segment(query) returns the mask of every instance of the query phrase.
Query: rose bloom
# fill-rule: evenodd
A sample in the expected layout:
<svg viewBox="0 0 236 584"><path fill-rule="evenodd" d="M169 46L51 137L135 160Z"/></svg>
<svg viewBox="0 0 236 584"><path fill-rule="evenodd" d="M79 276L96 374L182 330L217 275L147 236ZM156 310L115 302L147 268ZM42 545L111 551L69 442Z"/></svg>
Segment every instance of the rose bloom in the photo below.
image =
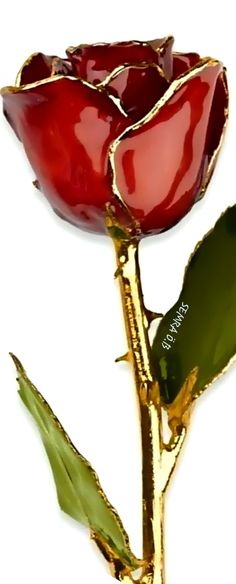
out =
<svg viewBox="0 0 236 584"><path fill-rule="evenodd" d="M67 49L67 58L63 59L38 53L32 55L25 63L17 76L16 85L2 89L5 115L21 141L37 178L37 184L58 214L79 227L98 232L104 232L107 203L112 205L119 221L138 236L158 233L171 227L181 219L204 193L213 172L227 117L228 98L225 72L221 63L213 58L200 58L197 53L172 53L173 37L167 38L146 42L133 41L110 44L82 45Z"/></svg>

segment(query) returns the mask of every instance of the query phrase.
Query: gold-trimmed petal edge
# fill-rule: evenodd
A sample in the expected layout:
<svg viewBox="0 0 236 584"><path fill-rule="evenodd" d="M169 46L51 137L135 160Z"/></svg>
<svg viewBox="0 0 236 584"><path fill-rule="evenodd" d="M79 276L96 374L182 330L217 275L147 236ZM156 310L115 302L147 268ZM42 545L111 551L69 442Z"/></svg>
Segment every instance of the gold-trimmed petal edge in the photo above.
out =
<svg viewBox="0 0 236 584"><path fill-rule="evenodd" d="M57 74L31 83L18 86L5 86L0 89L0 95L4 96L9 93L15 94L40 87L40 86L55 82L61 79L66 79L71 81L75 81L79 82L83 85L93 90L104 94L104 88L96 86L96 85L89 82L78 76L77 77L70 75L61 74ZM107 96L118 108L125 118L129 117L122 107L121 102L118 96L114 96L107 91L106 92Z"/></svg>
<svg viewBox="0 0 236 584"><path fill-rule="evenodd" d="M19 86L7 86L3 87L0 91L0 95L3 96L9 94L15 94L23 92L29 90L46 85L50 83L54 83L59 80L64 79L71 81L75 81L79 82L83 85L97 92L104 94L113 102L123 115L127 118L127 113L123 109L119 97L116 97L111 94L102 87L98 87L95 85L79 77L70 76L70 75L57 74L57 75L52 76L32 83ZM136 227L136 221L129 210L127 206L120 195L117 199L116 195L115 198L122 209L131 220L133 225L135 226L136 231L140 232L140 229Z"/></svg>
<svg viewBox="0 0 236 584"><path fill-rule="evenodd" d="M45 77L45 79L48 79L48 77L55 76L56 64L57 66L58 60L62 62L66 60L65 58L54 55L46 55L39 51L35 51L37 52L32 53L24 62L18 72L16 77L15 84L16 87L20 87L26 84L22 84L21 81L23 70L31 63L34 58L40 55L42 55L47 59L51 59L52 63L51 64L51 72L50 76Z"/></svg>
<svg viewBox="0 0 236 584"><path fill-rule="evenodd" d="M162 38L164 39L154 39L146 42L146 45L151 46L152 49L158 54L158 53L162 55L165 51L167 47L171 44L173 45L175 40L174 36L172 35L168 35L165 37ZM162 40L162 43L159 45L155 46L155 44L158 40Z"/></svg>
<svg viewBox="0 0 236 584"><path fill-rule="evenodd" d="M171 83L169 87L164 94L156 103L150 111L142 118L127 128L125 130L114 142L119 142L128 134L132 131L138 129L147 123L158 113L171 97L173 97L178 90L184 85L184 83L194 77L197 72L202 72L207 66L214 67L219 65L222 63L218 60L210 57L207 57L202 59L190 69L186 72L173 81Z"/></svg>
<svg viewBox="0 0 236 584"><path fill-rule="evenodd" d="M198 53L194 51L173 51L173 56L182 56L190 54L194 54L199 55L199 60L203 60L202 59L199 54L200 53Z"/></svg>
<svg viewBox="0 0 236 584"><path fill-rule="evenodd" d="M200 201L204 196L207 188L212 176L217 160L222 144L224 140L229 114L229 92L226 73L226 69L224 66L222 73L222 82L225 90L226 100L226 106L224 109L224 116L225 120L222 129L220 140L217 146L213 152L209 162L206 174L205 180L198 198L197 201Z"/></svg>
<svg viewBox="0 0 236 584"><path fill-rule="evenodd" d="M96 43L84 43L77 45L73 46L69 46L65 51L68 56L68 54L70 55L77 51L78 49L82 49L92 47L103 46L107 46L114 43L98 42Z"/></svg>
<svg viewBox="0 0 236 584"><path fill-rule="evenodd" d="M164 57L166 50L170 47L172 51L172 48L175 40L173 35L169 35L160 39L155 39L147 42L147 43L157 55L160 55L160 57ZM170 83L173 72L173 70L169 76L166 76L166 78ZM158 40L162 40L162 42L160 45L156 44ZM172 66L171 68L172 70L174 68Z"/></svg>
<svg viewBox="0 0 236 584"><path fill-rule="evenodd" d="M151 43L156 41L140 41L136 39L135 40L123 41L117 41L110 43L104 42L90 43L92 44L87 43L83 43L75 46L69 46L66 50L66 54L70 55L76 52L77 50L91 47L108 46L106 47L117 45L127 44L127 45L131 44L140 46L151 46ZM174 37L170 36L163 37L163 42L160 46L160 49L163 51L166 47L169 41L169 39L173 39L174 41ZM156 52L158 52L157 49L152 49Z"/></svg>
<svg viewBox="0 0 236 584"><path fill-rule="evenodd" d="M41 52L39 51L35 51L37 52L32 53L24 62L18 72L16 78L15 82L15 86L20 87L21 83L21 78L24 68L28 66L34 58L35 57L41 54Z"/></svg>
<svg viewBox="0 0 236 584"><path fill-rule="evenodd" d="M115 154L120 142L132 132L148 123L164 106L182 86L187 81L195 76L196 72L200 72L209 66L219 66L221 62L210 57L207 57L202 59L190 69L172 82L164 94L156 103L150 111L141 119L127 127L112 143L109 149L109 159L108 163L112 179L112 191L115 199L120 201L123 206L127 207L119 190L117 184L115 162ZM137 234L141 232L139 225ZM133 222L137 223L137 222L133 217ZM128 212L131 216L131 211Z"/></svg>
<svg viewBox="0 0 236 584"><path fill-rule="evenodd" d="M0 92L1 95L5 95L7 93L18 93L23 92L27 90L33 89L43 85L47 85L48 83L52 83L57 81L61 79L67 79L71 81L79 81L83 84L95 90L96 90L96 86L86 81L79 77L75 77L71 75L57 74L56 75L45 78L31 83L18 86L6 86L1 89Z"/></svg>
<svg viewBox="0 0 236 584"><path fill-rule="evenodd" d="M143 62L125 63L121 65L120 65L113 69L113 71L108 74L104 80L97 84L95 85L99 88L100 87L105 87L114 79L121 73L125 70L134 68L138 69L155 68L166 81L168 81L168 80L165 75L164 72L158 64L154 63L151 61L141 61Z"/></svg>
<svg viewBox="0 0 236 584"><path fill-rule="evenodd" d="M170 35L162 38L163 41L160 46L156 47L152 46L152 43L155 43L155 40L151 41L141 41L135 40L127 41L127 44L131 43L135 45L149 46L157 53L163 53L170 42L174 42L174 37ZM86 43L75 46L69 46L66 50L66 54L72 55L76 50L85 48L89 47L106 46L117 44L120 43L107 43L99 42L92 44L86 44ZM20 82L23 69L30 64L34 57L40 55L42 51L36 51L30 55L24 62L18 72L16 78L15 82L15 86L20 87L21 83ZM60 57L56 57L62 59L64 59ZM123 42L125 43L125 41L120 41Z"/></svg>

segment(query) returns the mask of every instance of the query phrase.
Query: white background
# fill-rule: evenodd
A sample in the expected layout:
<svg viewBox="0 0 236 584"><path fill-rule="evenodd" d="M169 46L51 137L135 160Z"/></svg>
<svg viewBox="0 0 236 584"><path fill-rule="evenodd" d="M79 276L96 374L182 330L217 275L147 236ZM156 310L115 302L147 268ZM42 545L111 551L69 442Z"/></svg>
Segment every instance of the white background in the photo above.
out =
<svg viewBox="0 0 236 584"><path fill-rule="evenodd" d="M1 396L0 419L1 446L0 513L1 547L0 580L3 584L84 584L112 582L104 563L85 531L63 515L57 505L53 482L37 431L17 397L14 370L7 351L12 350L20 357L32 379L50 403L75 443L93 464L112 503L117 507L130 535L134 551L141 554L141 497L138 417L131 375L125 365L114 365L114 358L126 350L118 291L113 279L114 261L110 240L85 234L59 220L52 212L44 199L32 186L33 174L13 133L1 116L0 121L1 168L0 259L1 282L0 295L0 388ZM54 0L43 3L23 1L5 2L1 10L0 39L0 85L11 84L19 67L28 55L35 51L62 55L66 46L85 42L156 38L172 33L176 36L176 50L196 51L222 59L228 68L231 99L231 116L224 148L206 198L176 227L163 235L147 239L142 243L141 264L146 304L151 309L166 311L178 297L186 261L195 244L214 223L219 214L236 198L235 179L236 89L233 1L229 0L219 3L203 0L193 3L188 0L167 3L99 0L93 3L68 0L64 7ZM236 464L235 447L236 370L234 366L229 373L212 387L197 404L186 446L167 497L166 528L167 584L219 584L235 582Z"/></svg>

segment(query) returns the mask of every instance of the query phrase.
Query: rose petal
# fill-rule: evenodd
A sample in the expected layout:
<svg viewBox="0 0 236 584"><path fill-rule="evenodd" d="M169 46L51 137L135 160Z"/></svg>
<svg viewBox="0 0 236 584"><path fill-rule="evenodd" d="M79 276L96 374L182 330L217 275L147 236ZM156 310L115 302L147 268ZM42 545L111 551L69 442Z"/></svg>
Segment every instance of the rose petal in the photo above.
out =
<svg viewBox="0 0 236 584"><path fill-rule="evenodd" d="M121 136L114 144L110 156L111 164L114 174L113 188L118 190L136 218L140 221L141 229L144 234L157 233L172 226L186 214L197 198L201 189L204 177L206 158L205 147L208 127L217 79L222 69L220 62L207 59L200 62L197 66L171 85L164 98L144 121L135 125Z"/></svg>
<svg viewBox="0 0 236 584"><path fill-rule="evenodd" d="M136 64L148 61L161 66L165 60L165 55L167 48L165 44L167 39L162 39L158 41L160 47L153 48L149 43L134 41L109 44L85 45L67 49L68 56L76 70L78 76L91 83L98 84L104 81L111 72L118 67L125 64ZM162 45L164 48L162 52Z"/></svg>
<svg viewBox="0 0 236 584"><path fill-rule="evenodd" d="M54 208L66 219L84 228L104 232L104 212L106 202L114 202L114 196L111 190L111 179L108 172L108 150L111 143L124 129L127 124L127 120L105 92L99 91L83 83L78 79L55 77L44 83L30 86L24 89L6 88L3 92L5 110L22 141L28 157L42 190Z"/></svg>
<svg viewBox="0 0 236 584"><path fill-rule="evenodd" d="M168 80L172 79L173 69L173 58L172 49L174 41L174 37L169 36L162 39L158 39L147 42L158 54L159 62L160 67L162 68Z"/></svg>
<svg viewBox="0 0 236 584"><path fill-rule="evenodd" d="M205 150L206 161L205 172L201 193L199 198L201 198L204 194L213 172L219 152L228 116L228 103L229 99L228 92L227 80L225 71L222 71L217 80L210 116L206 141Z"/></svg>
<svg viewBox="0 0 236 584"><path fill-rule="evenodd" d="M189 69L195 66L200 60L200 56L196 53L173 53L173 79L175 79L184 73Z"/></svg>
<svg viewBox="0 0 236 584"><path fill-rule="evenodd" d="M122 108L128 115L132 123L140 119L148 113L159 99L163 96L169 85L169 84L158 66L145 65L141 66L134 66L130 65L125 67L117 74L110 78L106 86L109 90L109 93L119 98Z"/></svg>
<svg viewBox="0 0 236 584"><path fill-rule="evenodd" d="M59 74L63 74L67 75L72 73L72 65L68 59L61 59L58 57L45 55L42 53L35 53L29 57L20 70L17 76L16 83L17 86L33 83L40 80L48 78L52 75Z"/></svg>

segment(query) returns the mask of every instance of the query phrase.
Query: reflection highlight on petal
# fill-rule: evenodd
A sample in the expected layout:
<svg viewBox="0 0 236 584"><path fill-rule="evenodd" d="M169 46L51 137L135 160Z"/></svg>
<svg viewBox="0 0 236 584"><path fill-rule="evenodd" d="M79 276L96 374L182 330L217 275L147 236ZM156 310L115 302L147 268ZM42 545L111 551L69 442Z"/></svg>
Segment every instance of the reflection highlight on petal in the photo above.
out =
<svg viewBox="0 0 236 584"><path fill-rule="evenodd" d="M120 220L135 235L157 233L172 226L184 216L196 200L202 196L211 177L222 140L228 113L228 93L225 73L219 62L209 58L200 60L198 53L172 53L173 37L144 42L134 41L110 44L84 45L67 49L68 59L36 53L27 60L18 74L16 87L3 87L4 113L24 146L41 188L58 214L78 226L97 231L105 231L104 212L107 203L113 203Z"/></svg>
<svg viewBox="0 0 236 584"><path fill-rule="evenodd" d="M6 114L10 117L23 144L42 191L60 215L78 226L96 231L105 231L104 213L106 202L115 202L111 187L111 181L108 170L108 152L110 144L127 125L127 121L106 93L90 87L79 80L62 77L14 92L7 91L3 94Z"/></svg>
<svg viewBox="0 0 236 584"><path fill-rule="evenodd" d="M110 156L114 179L113 187L122 193L125 202L131 209L133 214L139 219L143 233L157 233L172 226L187 213L197 198L202 186L206 162L206 156L205 147L212 104L216 83L222 68L219 62L211 60L203 60L197 67L172 84L164 97L147 117L129 129L113 144Z"/></svg>

